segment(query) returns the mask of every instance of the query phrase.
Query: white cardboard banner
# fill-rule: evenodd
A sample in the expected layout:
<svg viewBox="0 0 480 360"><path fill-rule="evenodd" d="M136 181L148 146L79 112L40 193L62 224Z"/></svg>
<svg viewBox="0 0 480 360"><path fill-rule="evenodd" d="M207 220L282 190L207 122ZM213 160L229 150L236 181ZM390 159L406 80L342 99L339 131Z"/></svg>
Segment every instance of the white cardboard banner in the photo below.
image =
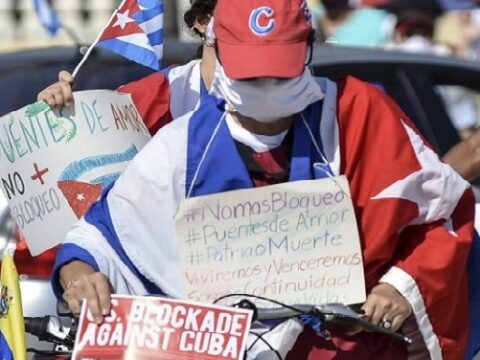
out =
<svg viewBox="0 0 480 360"><path fill-rule="evenodd" d="M106 187L114 181L129 162L150 139L150 135L132 101L130 95L121 94L107 90L74 92L75 105L54 112L42 100L0 118L0 186L8 202L13 217L24 234L30 250L33 256L62 242L67 231L86 211Z"/></svg>
<svg viewBox="0 0 480 360"><path fill-rule="evenodd" d="M224 295L234 293L244 293L264 296L290 304L308 303L315 304L338 302L346 304L365 302L365 287L362 255L357 225L347 179L342 177L294 182L252 189L241 190L188 199L181 204L176 218L177 236L182 259L185 294L188 299L209 303Z"/></svg>

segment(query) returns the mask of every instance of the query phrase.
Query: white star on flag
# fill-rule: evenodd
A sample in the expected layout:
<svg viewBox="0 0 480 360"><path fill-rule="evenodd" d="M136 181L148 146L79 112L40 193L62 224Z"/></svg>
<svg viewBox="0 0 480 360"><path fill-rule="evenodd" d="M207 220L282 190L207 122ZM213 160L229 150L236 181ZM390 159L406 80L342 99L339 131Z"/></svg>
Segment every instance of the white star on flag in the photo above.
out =
<svg viewBox="0 0 480 360"><path fill-rule="evenodd" d="M85 200L85 197L83 193L79 193L81 194L77 194L76 198L78 201L82 201Z"/></svg>
<svg viewBox="0 0 480 360"><path fill-rule="evenodd" d="M129 9L122 13L119 12L116 14L117 20L113 26L113 27L120 26L122 30L125 29L126 25L131 22L134 22L134 19L130 18L129 15L130 10Z"/></svg>
<svg viewBox="0 0 480 360"><path fill-rule="evenodd" d="M420 136L402 120L402 123L407 133L420 165L421 169L399 180L387 187L378 194L372 198L372 200L393 198L399 198L407 200L417 204L419 212L419 216L408 225L415 225L433 222L442 219L449 219L458 203L452 199L459 199L464 192L469 186L468 182L459 179L459 175L449 166L443 163L438 167L438 155L425 144ZM463 182L463 186L458 185Z"/></svg>
<svg viewBox="0 0 480 360"><path fill-rule="evenodd" d="M103 47L118 54L138 63L156 70L161 70L161 61L163 57L163 46L164 34L163 25L164 15L163 0L123 0L118 8L109 19L108 24L100 33L96 40L89 48L80 62L74 70L74 75L76 75L87 59L95 46Z"/></svg>

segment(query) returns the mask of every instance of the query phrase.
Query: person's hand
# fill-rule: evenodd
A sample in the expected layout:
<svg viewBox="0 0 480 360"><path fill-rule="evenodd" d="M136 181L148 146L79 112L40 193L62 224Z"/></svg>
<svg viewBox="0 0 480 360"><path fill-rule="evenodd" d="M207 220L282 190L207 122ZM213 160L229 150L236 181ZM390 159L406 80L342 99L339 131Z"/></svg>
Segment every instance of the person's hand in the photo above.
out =
<svg viewBox="0 0 480 360"><path fill-rule="evenodd" d="M99 272L88 275L83 275L76 280L72 281L64 292L63 298L67 303L74 316L80 314L82 300L87 301L88 307L96 323L101 323L104 316L110 314L111 288L110 283L105 275Z"/></svg>
<svg viewBox="0 0 480 360"><path fill-rule="evenodd" d="M393 331L398 331L405 321L412 313L412 308L408 301L391 285L385 283L381 283L373 288L362 308L364 310L366 319L375 325L387 324L391 325L388 328Z"/></svg>
<svg viewBox="0 0 480 360"><path fill-rule="evenodd" d="M72 90L74 86L74 78L69 72L65 71L60 71L58 78L58 82L51 85L40 92L37 97L38 100L44 100L50 107L55 108L59 108L73 104L73 94Z"/></svg>
<svg viewBox="0 0 480 360"><path fill-rule="evenodd" d="M460 142L451 148L444 156L442 160L448 164L462 176L466 180L470 182L480 177L480 130L476 130L469 138Z"/></svg>
<svg viewBox="0 0 480 360"><path fill-rule="evenodd" d="M86 301L89 309L96 323L101 323L104 316L110 313L112 287L107 277L102 272L97 272L90 266L80 261L74 261L62 267L60 274L60 280L64 288L63 298L67 304L73 315L79 315L81 309L82 301Z"/></svg>

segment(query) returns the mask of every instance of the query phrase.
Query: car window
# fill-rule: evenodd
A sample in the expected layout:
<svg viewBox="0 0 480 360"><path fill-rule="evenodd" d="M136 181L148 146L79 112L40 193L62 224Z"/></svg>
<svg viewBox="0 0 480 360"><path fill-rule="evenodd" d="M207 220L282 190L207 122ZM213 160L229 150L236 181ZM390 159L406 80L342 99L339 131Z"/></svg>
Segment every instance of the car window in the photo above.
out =
<svg viewBox="0 0 480 360"><path fill-rule="evenodd" d="M443 85L437 86L436 90L443 102L451 121L458 133L461 139L465 139L471 136L480 123L480 92L462 86L452 85Z"/></svg>

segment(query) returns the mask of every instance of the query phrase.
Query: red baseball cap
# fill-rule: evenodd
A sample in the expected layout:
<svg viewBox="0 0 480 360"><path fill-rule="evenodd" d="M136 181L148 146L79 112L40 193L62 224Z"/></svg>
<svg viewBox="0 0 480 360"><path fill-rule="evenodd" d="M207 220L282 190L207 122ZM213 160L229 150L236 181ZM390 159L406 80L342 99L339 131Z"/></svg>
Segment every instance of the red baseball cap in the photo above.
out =
<svg viewBox="0 0 480 360"><path fill-rule="evenodd" d="M308 47L307 39L313 30L310 21L310 15L305 0L218 0L214 13L214 31L217 41L218 55L227 76L237 80L262 77L292 78L303 74Z"/></svg>

